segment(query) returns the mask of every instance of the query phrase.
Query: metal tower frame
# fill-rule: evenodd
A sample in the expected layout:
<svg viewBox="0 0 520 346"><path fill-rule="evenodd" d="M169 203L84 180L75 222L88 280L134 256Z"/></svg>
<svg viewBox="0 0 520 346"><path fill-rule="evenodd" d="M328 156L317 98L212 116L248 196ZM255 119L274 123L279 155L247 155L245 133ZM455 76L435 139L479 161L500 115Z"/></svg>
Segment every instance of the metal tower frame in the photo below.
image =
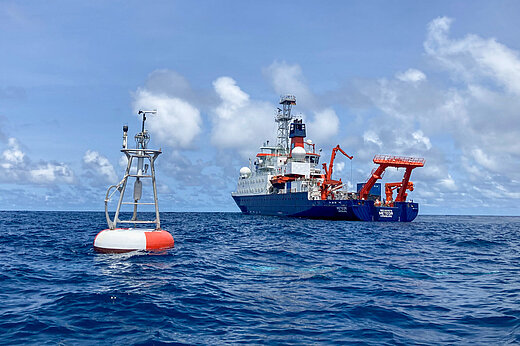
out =
<svg viewBox="0 0 520 346"><path fill-rule="evenodd" d="M277 139L277 146L287 153L289 152L289 126L290 122L293 118L291 114L291 109L292 105L296 105L296 100L295 96L291 95L281 96L279 103L282 105L282 109L278 108L278 112L276 116L275 120L278 124Z"/></svg>
<svg viewBox="0 0 520 346"><path fill-rule="evenodd" d="M107 191L105 199L105 212L108 225L111 230L116 229L118 223L141 224L156 224L155 230L160 230L160 221L156 182L155 177L155 159L163 152L160 150L147 149L150 138L149 132L145 129L146 114L156 114L157 111L144 111L140 110L139 114L143 116L142 125L142 130L135 135L136 147L134 150L127 147L127 134L128 128L125 124L123 128L123 149L120 150L127 156L127 166L124 177L118 184L110 186ZM138 205L153 205L155 208L155 220L137 220L137 209ZM140 202L142 195L142 179L151 179L153 191L153 203ZM135 178L133 202L123 202L128 180L130 178ZM109 217L108 204L116 191L120 192L119 199L113 220ZM131 220L120 220L119 217L122 205L132 205L134 208ZM134 160L135 158L137 162L135 174L131 172ZM143 162L148 159L149 165ZM150 167L150 173L147 172Z"/></svg>

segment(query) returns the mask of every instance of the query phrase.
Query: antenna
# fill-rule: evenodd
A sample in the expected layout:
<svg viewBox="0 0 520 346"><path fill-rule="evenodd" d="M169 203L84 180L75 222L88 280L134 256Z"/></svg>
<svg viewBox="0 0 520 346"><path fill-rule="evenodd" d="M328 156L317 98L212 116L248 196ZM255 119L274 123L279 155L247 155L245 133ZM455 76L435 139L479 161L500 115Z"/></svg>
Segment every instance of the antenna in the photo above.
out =
<svg viewBox="0 0 520 346"><path fill-rule="evenodd" d="M150 139L150 135L148 133L145 129L145 125L146 117L147 114L153 114L153 115L157 114L157 110L140 110L139 109L138 114L143 116L142 125L142 130L141 132L136 134L135 136L136 146L137 149L146 149L148 143Z"/></svg>
<svg viewBox="0 0 520 346"><path fill-rule="evenodd" d="M139 110L138 113L140 116L141 114L143 115L142 128L142 132L146 131L145 130L145 126L146 116L148 114L157 114L157 110Z"/></svg>

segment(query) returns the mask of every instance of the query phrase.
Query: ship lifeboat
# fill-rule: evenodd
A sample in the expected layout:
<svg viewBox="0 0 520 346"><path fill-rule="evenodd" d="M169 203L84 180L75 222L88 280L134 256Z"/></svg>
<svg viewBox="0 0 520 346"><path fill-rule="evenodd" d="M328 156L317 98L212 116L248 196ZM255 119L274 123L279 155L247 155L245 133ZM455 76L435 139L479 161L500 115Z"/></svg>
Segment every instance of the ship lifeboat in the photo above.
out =
<svg viewBox="0 0 520 346"><path fill-rule="evenodd" d="M280 176L274 176L271 180L271 182L273 185L278 184L284 184L291 181L293 181L297 178L290 176L284 176L278 175Z"/></svg>
<svg viewBox="0 0 520 346"><path fill-rule="evenodd" d="M106 229L97 234L94 240L94 250L103 253L121 253L139 250L155 251L168 249L174 247L174 240L172 236L169 232L163 230L143 229L125 229L117 228L112 230Z"/></svg>

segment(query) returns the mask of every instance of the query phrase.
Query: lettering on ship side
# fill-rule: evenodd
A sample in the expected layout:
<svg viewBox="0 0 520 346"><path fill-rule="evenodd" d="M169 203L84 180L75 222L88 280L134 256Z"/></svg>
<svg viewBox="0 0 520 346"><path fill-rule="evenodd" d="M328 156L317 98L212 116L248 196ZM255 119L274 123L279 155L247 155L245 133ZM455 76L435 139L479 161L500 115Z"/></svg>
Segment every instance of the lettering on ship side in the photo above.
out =
<svg viewBox="0 0 520 346"><path fill-rule="evenodd" d="M338 208L337 206L337 211L341 213L345 213L348 212L348 208L347 207L339 206Z"/></svg>
<svg viewBox="0 0 520 346"><path fill-rule="evenodd" d="M394 217L393 216L393 210L389 209L380 209L379 212L379 217L388 218Z"/></svg>

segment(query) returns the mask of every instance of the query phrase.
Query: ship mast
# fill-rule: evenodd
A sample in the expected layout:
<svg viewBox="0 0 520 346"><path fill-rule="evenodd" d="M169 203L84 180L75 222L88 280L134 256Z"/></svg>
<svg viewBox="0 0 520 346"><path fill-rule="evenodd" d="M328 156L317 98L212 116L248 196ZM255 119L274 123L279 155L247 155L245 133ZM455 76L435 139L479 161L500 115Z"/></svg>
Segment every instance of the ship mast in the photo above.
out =
<svg viewBox="0 0 520 346"><path fill-rule="evenodd" d="M278 124L277 141L277 145L282 153L289 153L289 124L292 119L291 110L292 105L296 105L296 100L295 96L291 95L282 96L279 103L282 105L282 109L278 108L278 112L276 116L275 120Z"/></svg>

